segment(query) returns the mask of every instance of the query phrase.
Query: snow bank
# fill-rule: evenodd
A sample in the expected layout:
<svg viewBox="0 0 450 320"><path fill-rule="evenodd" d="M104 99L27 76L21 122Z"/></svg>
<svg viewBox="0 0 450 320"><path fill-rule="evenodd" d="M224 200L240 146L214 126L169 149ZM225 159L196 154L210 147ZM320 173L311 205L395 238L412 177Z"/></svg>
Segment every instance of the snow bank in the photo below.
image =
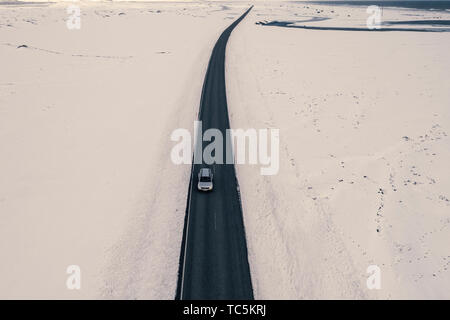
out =
<svg viewBox="0 0 450 320"><path fill-rule="evenodd" d="M367 17L365 7L353 8L280 3L276 4L257 4L250 14L234 31L227 49L227 90L232 128L280 128L280 172L274 176L260 176L258 166L238 165L237 171L241 189L250 263L256 299L340 298L450 298L450 247L450 179L447 168L450 158L450 116L449 33L390 32L386 33L308 30L256 25L260 21L292 21L323 17L329 18L300 25L363 26ZM449 19L448 13L384 8L383 19ZM381 268L381 290L368 290L366 269L372 264Z"/></svg>

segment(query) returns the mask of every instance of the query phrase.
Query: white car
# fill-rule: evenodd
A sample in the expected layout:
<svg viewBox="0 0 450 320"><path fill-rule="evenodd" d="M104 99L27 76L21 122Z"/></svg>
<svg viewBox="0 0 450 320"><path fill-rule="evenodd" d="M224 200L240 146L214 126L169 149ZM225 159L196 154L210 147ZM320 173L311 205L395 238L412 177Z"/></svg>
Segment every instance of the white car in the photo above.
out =
<svg viewBox="0 0 450 320"><path fill-rule="evenodd" d="M201 168L198 174L198 190L203 191L211 191L213 188L213 174L210 168Z"/></svg>

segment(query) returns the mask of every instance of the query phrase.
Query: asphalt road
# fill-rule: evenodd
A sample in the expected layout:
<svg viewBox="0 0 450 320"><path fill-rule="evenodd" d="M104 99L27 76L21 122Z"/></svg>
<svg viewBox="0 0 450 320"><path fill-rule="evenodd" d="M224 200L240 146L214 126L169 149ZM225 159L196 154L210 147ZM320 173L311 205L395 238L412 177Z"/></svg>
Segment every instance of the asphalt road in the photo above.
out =
<svg viewBox="0 0 450 320"><path fill-rule="evenodd" d="M214 164L210 166L214 172L214 190L210 192L201 192L197 190L197 175L200 168L207 165L194 164L192 168L191 179L189 187L185 223L180 258L179 277L176 295L176 299L253 299L253 293L248 262L246 242L239 191L234 165L230 164ZM247 14L252 8L251 6L244 14L230 25L221 35L214 47L209 63L203 86L198 119L202 121L203 132L210 128L220 129L225 140L226 129L230 128L226 97L225 80L225 51L228 38L235 27ZM208 143L203 143L202 148Z"/></svg>

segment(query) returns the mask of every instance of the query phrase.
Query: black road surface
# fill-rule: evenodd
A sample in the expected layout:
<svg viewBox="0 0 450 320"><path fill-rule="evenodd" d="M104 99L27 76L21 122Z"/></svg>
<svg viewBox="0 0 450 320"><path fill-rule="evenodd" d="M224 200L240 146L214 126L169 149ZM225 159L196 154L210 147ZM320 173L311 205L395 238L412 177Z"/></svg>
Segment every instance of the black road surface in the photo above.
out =
<svg viewBox="0 0 450 320"><path fill-rule="evenodd" d="M209 166L202 164L193 164L189 187L183 238L181 249L178 285L175 299L253 299L253 293L247 256L247 249L238 184L233 164L213 164ZM204 81L199 113L203 132L210 128L221 130L225 146L226 129L230 128L227 106L225 83L225 51L228 38L235 27L248 13L252 8L251 6L244 14L230 25L221 35L213 49ZM197 175L201 167L210 167L214 173L214 190L210 192L202 192L197 190ZM226 158L224 146L224 163ZM203 143L202 150L207 143Z"/></svg>

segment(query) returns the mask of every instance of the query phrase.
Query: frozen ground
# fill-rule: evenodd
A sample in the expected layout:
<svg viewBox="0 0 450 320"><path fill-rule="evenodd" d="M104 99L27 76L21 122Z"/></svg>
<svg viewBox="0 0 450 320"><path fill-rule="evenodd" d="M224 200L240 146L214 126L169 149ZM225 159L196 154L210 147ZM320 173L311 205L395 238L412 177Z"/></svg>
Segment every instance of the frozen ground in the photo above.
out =
<svg viewBox="0 0 450 320"><path fill-rule="evenodd" d="M449 298L450 276L450 178L447 167L450 160L450 71L450 33L384 32L380 33L325 30L307 30L255 24L262 21L290 21L300 25L339 27L365 27L366 7L331 7L297 3L257 4L231 37L227 51L227 90L232 127L249 128L280 128L280 173L275 176L259 176L259 166L237 166L241 189L252 276L256 299L341 298ZM449 19L449 13L441 11L426 12L413 10L383 8L383 20ZM381 290L368 290L366 285L368 265L378 265L381 269Z"/></svg>
<svg viewBox="0 0 450 320"><path fill-rule="evenodd" d="M331 7L300 3L258 2L252 12L232 34L227 51L227 87L232 128L280 128L281 164L278 176L259 176L259 166L238 166L255 298L449 298L450 236L450 179L446 166L449 161L450 82L449 33L384 32L376 33L324 30L309 30L261 25L256 22L287 21L293 25L365 27L366 7ZM67 4L0 5L0 249L0 298L139 298L170 299L174 297L190 166L174 166L170 161L170 134L174 128L191 128L197 112L202 81L212 46L223 29L248 5L237 1L230 3L82 3L82 29L69 31L65 26ZM383 21L422 19L449 20L448 13L384 8ZM78 264L82 271L82 290L72 292L65 287L67 265ZM382 269L381 291L366 289L366 268L374 263Z"/></svg>
<svg viewBox="0 0 450 320"><path fill-rule="evenodd" d="M175 293L190 166L174 166L170 160L170 133L177 127L192 128L196 116L203 79L211 49L221 32L242 10L244 6L224 7L220 4L147 3L143 4L94 4L86 2L81 4L81 30L66 29L67 4L41 5L0 6L0 187L0 298L133 298L172 299ZM82 273L82 287L80 291L66 289L66 267L73 264L80 265Z"/></svg>

